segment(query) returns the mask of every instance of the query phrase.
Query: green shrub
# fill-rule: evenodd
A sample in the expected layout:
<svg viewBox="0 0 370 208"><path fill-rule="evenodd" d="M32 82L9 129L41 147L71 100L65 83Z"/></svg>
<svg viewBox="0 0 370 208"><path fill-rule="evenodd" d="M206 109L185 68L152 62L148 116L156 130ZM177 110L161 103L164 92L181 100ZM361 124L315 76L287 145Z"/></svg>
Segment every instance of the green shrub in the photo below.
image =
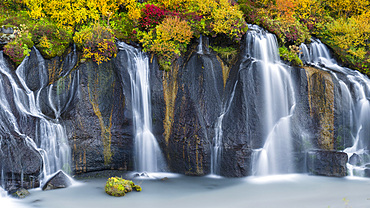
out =
<svg viewBox="0 0 370 208"><path fill-rule="evenodd" d="M136 35L133 33L135 26L135 25L134 21L129 18L127 13L120 13L117 15L113 16L112 20L110 21L110 25L112 29L113 33L116 38L120 40L131 41L137 41Z"/></svg>
<svg viewBox="0 0 370 208"><path fill-rule="evenodd" d="M139 185L135 185L132 181L123 179L119 177L112 177L108 179L105 186L105 192L110 195L118 197L123 196L127 193L132 191L133 190L137 191L138 192L142 191L142 189Z"/></svg>
<svg viewBox="0 0 370 208"><path fill-rule="evenodd" d="M227 61L229 61L233 59L238 55L239 51L237 48L229 46L227 47L214 46L210 46L211 49L220 55L221 58Z"/></svg>
<svg viewBox="0 0 370 208"><path fill-rule="evenodd" d="M288 50L285 46L279 48L279 53L281 58L284 60L291 62L293 65L298 66L302 66L303 64L301 60L299 58L298 53L300 53L298 47L294 45L291 45Z"/></svg>
<svg viewBox="0 0 370 208"><path fill-rule="evenodd" d="M36 47L45 58L52 58L56 56L62 56L63 54L69 46L72 40L71 34L72 33L62 28L58 27L52 23L45 20L41 20L33 27L32 32L33 37L32 39Z"/></svg>

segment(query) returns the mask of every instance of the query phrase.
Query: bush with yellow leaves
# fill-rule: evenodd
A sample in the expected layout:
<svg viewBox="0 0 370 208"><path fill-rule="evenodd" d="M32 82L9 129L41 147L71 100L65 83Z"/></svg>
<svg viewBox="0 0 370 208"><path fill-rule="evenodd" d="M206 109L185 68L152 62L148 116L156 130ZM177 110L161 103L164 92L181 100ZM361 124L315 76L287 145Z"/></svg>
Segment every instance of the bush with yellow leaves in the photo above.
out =
<svg viewBox="0 0 370 208"><path fill-rule="evenodd" d="M178 57L184 53L193 35L191 28L187 22L188 21L182 20L177 16L165 18L162 23L156 26L154 30L150 30L147 32L138 31L140 37L140 41L143 45L145 51L150 51L154 52L159 55L161 65L165 70L169 70L169 68L173 59Z"/></svg>
<svg viewBox="0 0 370 208"><path fill-rule="evenodd" d="M76 33L73 39L79 49L83 50L83 57L87 59L91 59L99 65L103 62L109 61L111 58L116 56L117 52L117 48L115 44L115 39L112 31L110 28L103 26L99 24L93 24L95 25L84 27L83 29Z"/></svg>

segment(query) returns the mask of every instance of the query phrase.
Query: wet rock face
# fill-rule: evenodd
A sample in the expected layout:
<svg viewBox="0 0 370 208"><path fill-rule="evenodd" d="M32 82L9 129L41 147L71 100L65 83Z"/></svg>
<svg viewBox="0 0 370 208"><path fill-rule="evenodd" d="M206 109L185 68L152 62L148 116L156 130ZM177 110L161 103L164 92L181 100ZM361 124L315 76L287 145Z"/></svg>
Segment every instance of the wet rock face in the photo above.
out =
<svg viewBox="0 0 370 208"><path fill-rule="evenodd" d="M180 68L176 68L170 72L164 72L163 79L163 86L165 106L164 124L164 136L166 147L164 148L165 156L167 156L170 171L192 175L204 175L210 173L211 153L211 149L213 141L215 124L221 111L222 103L224 92L224 84L223 77L227 76L222 65L215 55L208 54L204 55L193 53L185 64Z"/></svg>
<svg viewBox="0 0 370 208"><path fill-rule="evenodd" d="M308 172L311 174L316 175L329 176L338 177L342 177L347 175L347 171L346 164L348 160L348 157L346 153L342 152L333 151L319 150L313 150L308 152L307 159Z"/></svg>
<svg viewBox="0 0 370 208"><path fill-rule="evenodd" d="M72 148L72 157L73 165L72 169L76 174L86 172L109 169L132 170L133 165L132 161L133 141L131 116L126 115L131 113L126 104L126 99L130 96L125 96L122 90L121 81L117 74L117 69L113 62L106 62L98 65L90 61L78 66L79 80L78 97L72 104L74 108L63 116L64 118L71 148Z"/></svg>
<svg viewBox="0 0 370 208"><path fill-rule="evenodd" d="M12 192L16 191L19 187L23 187L27 189L34 188L39 186L39 176L41 173L43 167L43 163L42 158L40 154L31 144L27 142L25 138L0 138L0 173L1 178L5 183L4 189Z"/></svg>

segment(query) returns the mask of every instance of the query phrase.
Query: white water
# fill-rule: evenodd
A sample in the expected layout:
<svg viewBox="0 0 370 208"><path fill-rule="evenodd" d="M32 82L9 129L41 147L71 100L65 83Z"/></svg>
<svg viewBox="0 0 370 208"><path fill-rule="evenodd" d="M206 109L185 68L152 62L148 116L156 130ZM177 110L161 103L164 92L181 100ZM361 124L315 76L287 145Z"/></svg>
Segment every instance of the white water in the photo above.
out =
<svg viewBox="0 0 370 208"><path fill-rule="evenodd" d="M8 196L6 191L0 187L0 207L3 208L25 208L29 206L21 204L21 201L14 199Z"/></svg>
<svg viewBox="0 0 370 208"><path fill-rule="evenodd" d="M264 145L261 149L254 150L254 157L252 167L254 175L266 175L288 173L294 172L293 166L292 143L292 139L290 131L290 119L294 111L295 99L292 81L288 70L280 62L277 45L276 37L258 27L253 25L248 27L253 30L247 34L247 52L261 67L252 70L261 70L263 81L263 103L264 115L262 124L263 131L267 133Z"/></svg>
<svg viewBox="0 0 370 208"><path fill-rule="evenodd" d="M197 53L199 54L203 54L203 48L202 37L202 33L199 38L199 42L198 49Z"/></svg>
<svg viewBox="0 0 370 208"><path fill-rule="evenodd" d="M349 175L353 176L356 171L358 175L363 175L364 164L369 163L368 159L368 150L365 143L368 140L370 131L369 132L370 126L370 82L369 78L357 71L346 68L339 65L337 63L331 55L330 52L326 46L318 40L312 40L312 43L308 47L302 44L301 49L303 53L303 57L306 62L324 70L329 71L340 84L342 100L342 105L347 107L343 114L345 113L349 114L343 119L349 119L350 126L348 131L350 131L352 138L352 146L346 148L344 151L348 154L349 158L356 153L363 161L361 166L347 164L347 168L349 169ZM341 80L337 74L344 74L347 80Z"/></svg>
<svg viewBox="0 0 370 208"><path fill-rule="evenodd" d="M128 71L130 76L131 86L132 107L135 138L135 160L136 170L140 172L158 172L164 170L165 164L163 156L158 143L155 137L152 133L151 101L149 75L149 59L147 55L140 51L120 41L119 46L120 50L126 51L129 60L134 61L128 64Z"/></svg>
<svg viewBox="0 0 370 208"><path fill-rule="evenodd" d="M0 52L0 109L5 115L2 116L0 122L3 134L10 134L7 139L12 138L16 136L24 139L28 145L33 147L41 153L44 164L43 177L46 177L60 169L64 168L67 173L70 168L71 157L66 134L63 126L58 121L58 117L53 120L50 119L41 112L39 105L39 97L41 89L34 92L30 90L26 84L24 72L25 68L24 64L28 57L25 59L17 69L16 73L12 73L8 67L4 64L3 52ZM22 123L31 117L36 118L36 129L35 138L32 139L23 133L21 128ZM41 68L40 77L39 77L41 87L45 86L47 82L47 72L42 58L38 51L36 50ZM11 88L15 107L17 112L13 112L14 109L10 107L10 105L5 94L5 88ZM9 80L10 86L5 85L4 79ZM20 120L16 119L15 114L19 114ZM7 170L2 170L3 172Z"/></svg>

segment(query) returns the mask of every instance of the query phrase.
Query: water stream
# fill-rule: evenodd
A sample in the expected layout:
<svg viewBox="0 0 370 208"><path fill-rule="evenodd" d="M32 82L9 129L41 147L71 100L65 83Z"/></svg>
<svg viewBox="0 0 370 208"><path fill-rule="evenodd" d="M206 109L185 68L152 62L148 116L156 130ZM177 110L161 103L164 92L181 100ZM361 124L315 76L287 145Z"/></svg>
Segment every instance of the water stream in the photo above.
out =
<svg viewBox="0 0 370 208"><path fill-rule="evenodd" d="M349 163L346 165L349 171L348 175L355 175L364 176L364 165L370 162L369 153L367 148L368 144L368 140L370 133L370 82L369 78L357 71L339 65L332 56L329 49L319 40L313 39L311 44L307 46L303 44L301 46L302 56L302 60L316 67L331 73L334 79L338 81L340 85L341 97L341 104L347 108L343 112L343 116L342 120L348 123L348 125L343 131L348 131L351 138L350 144L344 144L348 147L342 150L347 153L349 158ZM345 139L339 134L340 139ZM343 136L348 136L348 134Z"/></svg>
<svg viewBox="0 0 370 208"><path fill-rule="evenodd" d="M152 132L151 93L150 95L149 65L149 57L144 53L120 41L119 46L120 50L126 51L126 54L132 62L128 64L128 72L130 76L133 119L133 121L135 136L135 160L136 170L140 172L155 172L164 171L166 164L157 141Z"/></svg>
<svg viewBox="0 0 370 208"><path fill-rule="evenodd" d="M280 63L277 41L275 36L252 24L247 35L247 54L251 56L253 60L256 64L250 66L260 66L253 70L259 70L262 74L263 82L261 91L263 92L263 103L261 106L265 115L262 117L263 131L267 133L265 137L265 141L262 148L254 150L254 157L252 166L254 175L266 175L288 173L294 172L293 165L293 156L292 137L290 131L290 119L294 111L295 101L295 97L293 89L292 79L289 72L286 67Z"/></svg>

